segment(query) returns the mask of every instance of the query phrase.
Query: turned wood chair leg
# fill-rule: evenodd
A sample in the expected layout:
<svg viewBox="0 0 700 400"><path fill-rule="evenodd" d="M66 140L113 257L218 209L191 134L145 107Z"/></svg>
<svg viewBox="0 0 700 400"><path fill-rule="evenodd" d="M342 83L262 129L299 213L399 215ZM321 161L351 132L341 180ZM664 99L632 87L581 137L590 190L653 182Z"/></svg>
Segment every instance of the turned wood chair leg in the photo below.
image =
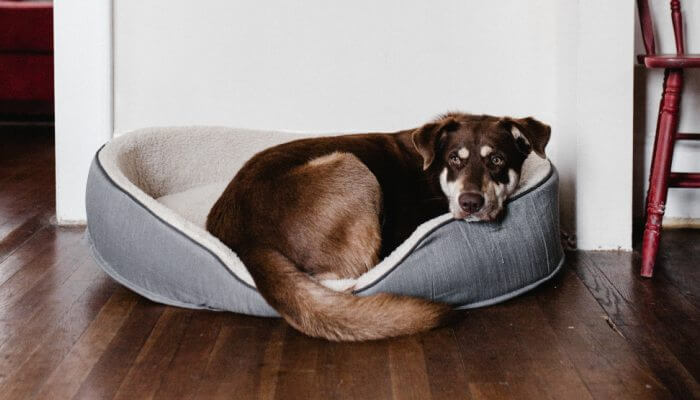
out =
<svg viewBox="0 0 700 400"><path fill-rule="evenodd" d="M646 222L642 244L642 260L641 275L645 277L652 276L658 248L661 226L664 213L668 189L668 181L672 160L674 143L678 125L680 100L683 81L683 70L667 70L664 79L664 87L657 124L654 152L646 203Z"/></svg>
<svg viewBox="0 0 700 400"><path fill-rule="evenodd" d="M657 115L657 123L651 155L651 159L649 172L648 181L647 191L644 204L646 210L646 207L649 203L649 196L652 180L652 175L651 171L655 170L657 149L659 140L659 127L660 117L663 111L664 102L663 99L663 92L662 97L659 103L659 109ZM668 72L665 73L664 80L664 88L665 86Z"/></svg>

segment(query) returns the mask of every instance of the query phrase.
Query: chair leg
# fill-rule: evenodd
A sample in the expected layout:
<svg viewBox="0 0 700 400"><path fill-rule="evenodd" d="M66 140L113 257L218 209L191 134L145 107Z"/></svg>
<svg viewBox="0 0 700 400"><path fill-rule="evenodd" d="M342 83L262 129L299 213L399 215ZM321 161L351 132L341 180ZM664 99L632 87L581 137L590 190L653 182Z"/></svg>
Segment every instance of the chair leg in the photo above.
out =
<svg viewBox="0 0 700 400"><path fill-rule="evenodd" d="M674 143L679 119L679 110L683 80L683 70L667 70L664 79L664 87L657 124L654 152L646 203L646 222L642 244L642 256L641 275L645 277L652 277L660 236L660 231L666 203L668 187L668 181L672 160Z"/></svg>
<svg viewBox="0 0 700 400"><path fill-rule="evenodd" d="M659 104L659 109L657 115L657 123L651 155L650 172L648 179L648 189L646 194L645 203L645 207L649 201L649 188L651 188L652 176L651 171L653 171L655 167L656 162L657 147L659 140L659 124L661 120L660 116L661 116L663 109L664 105L663 90L662 93L662 98ZM665 89L666 85L667 77L670 70L666 69L664 74L663 89Z"/></svg>

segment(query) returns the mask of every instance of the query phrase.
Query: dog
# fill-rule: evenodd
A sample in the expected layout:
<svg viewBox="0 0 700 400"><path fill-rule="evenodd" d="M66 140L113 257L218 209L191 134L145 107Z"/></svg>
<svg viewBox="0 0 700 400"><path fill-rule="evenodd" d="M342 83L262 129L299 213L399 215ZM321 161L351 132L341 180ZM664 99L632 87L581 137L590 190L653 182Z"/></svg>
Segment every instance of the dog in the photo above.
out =
<svg viewBox="0 0 700 400"><path fill-rule="evenodd" d="M530 117L521 119L449 112L416 129L387 133L358 134L303 139L268 148L252 157L238 172L211 209L207 219L206 229L236 252L251 274L261 295L292 326L307 335L337 341L363 341L416 333L439 326L454 315L449 305L412 297L384 294L362 297L329 289L319 282L325 279L355 278L367 271L408 237L421 223L449 211L454 218L475 221L494 221L503 213L505 199L517 188L523 162L532 151L543 157L550 135L550 127Z"/></svg>

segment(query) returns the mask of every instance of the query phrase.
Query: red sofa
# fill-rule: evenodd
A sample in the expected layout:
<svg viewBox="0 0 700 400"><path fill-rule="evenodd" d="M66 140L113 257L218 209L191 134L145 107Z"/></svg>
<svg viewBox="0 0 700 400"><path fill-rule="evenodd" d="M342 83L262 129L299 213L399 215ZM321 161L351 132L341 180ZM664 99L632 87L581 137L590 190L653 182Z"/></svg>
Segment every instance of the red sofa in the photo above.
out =
<svg viewBox="0 0 700 400"><path fill-rule="evenodd" d="M0 115L53 115L54 82L53 75L53 3L49 1L14 1L0 0Z"/></svg>

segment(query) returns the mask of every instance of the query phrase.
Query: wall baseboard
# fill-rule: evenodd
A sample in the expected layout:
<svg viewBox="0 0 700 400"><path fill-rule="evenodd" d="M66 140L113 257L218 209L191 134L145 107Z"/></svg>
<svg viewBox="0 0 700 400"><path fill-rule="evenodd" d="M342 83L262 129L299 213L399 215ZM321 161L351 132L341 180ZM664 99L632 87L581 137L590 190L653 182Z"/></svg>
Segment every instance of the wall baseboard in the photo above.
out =
<svg viewBox="0 0 700 400"><path fill-rule="evenodd" d="M700 218L690 218L668 217L664 217L662 224L663 228L689 228L700 229Z"/></svg>
<svg viewBox="0 0 700 400"><path fill-rule="evenodd" d="M87 222L86 220L82 220L80 219L76 220L60 218L52 217L50 222L53 225L70 227L81 226L86 226Z"/></svg>

